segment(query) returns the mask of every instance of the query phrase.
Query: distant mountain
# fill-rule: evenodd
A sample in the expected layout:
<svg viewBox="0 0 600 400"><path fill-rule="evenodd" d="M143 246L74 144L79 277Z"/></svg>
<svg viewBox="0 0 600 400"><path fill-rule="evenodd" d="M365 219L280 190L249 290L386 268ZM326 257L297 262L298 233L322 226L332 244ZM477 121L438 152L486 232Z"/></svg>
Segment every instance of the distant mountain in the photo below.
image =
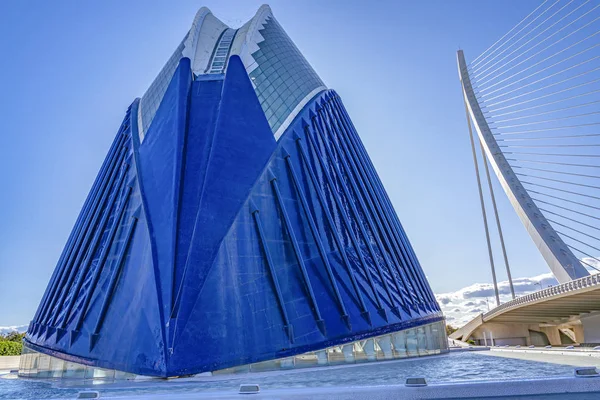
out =
<svg viewBox="0 0 600 400"><path fill-rule="evenodd" d="M22 333L26 331L28 327L28 325L21 325L17 326L0 326L0 335L4 335L12 332L15 331Z"/></svg>

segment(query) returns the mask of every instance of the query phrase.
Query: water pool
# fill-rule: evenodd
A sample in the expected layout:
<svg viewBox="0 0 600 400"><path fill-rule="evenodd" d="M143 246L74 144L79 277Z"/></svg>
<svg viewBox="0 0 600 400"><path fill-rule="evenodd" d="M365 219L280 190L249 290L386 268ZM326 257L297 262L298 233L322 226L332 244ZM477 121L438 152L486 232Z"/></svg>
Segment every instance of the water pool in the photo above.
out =
<svg viewBox="0 0 600 400"><path fill-rule="evenodd" d="M167 393L174 396L178 393L200 393L229 391L236 390L241 383L258 383L262 390L289 388L320 388L387 385L404 383L407 377L421 376L426 378L429 383L443 383L461 381L519 379L546 377L572 376L574 366L491 356L477 352L463 352L431 357L338 367L330 367L280 372L257 373L169 380L133 381L99 384L64 381L13 379L0 379L0 399L50 399L75 398L78 392L86 388L100 391L103 396L119 397L124 396Z"/></svg>

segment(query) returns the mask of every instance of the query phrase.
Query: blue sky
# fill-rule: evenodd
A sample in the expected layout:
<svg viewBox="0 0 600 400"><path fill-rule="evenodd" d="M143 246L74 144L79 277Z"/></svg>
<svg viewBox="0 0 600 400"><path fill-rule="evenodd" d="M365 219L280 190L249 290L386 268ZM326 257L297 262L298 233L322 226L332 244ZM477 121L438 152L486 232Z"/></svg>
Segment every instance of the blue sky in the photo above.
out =
<svg viewBox="0 0 600 400"><path fill-rule="evenodd" d="M76 217L129 104L147 88L188 29L198 8L204 4L229 25L238 26L252 17L261 3L254 1L148 1L142 0L90 2L56 0L52 1L0 1L0 123L0 325L26 324L33 315ZM541 2L529 0L495 2L467 1L309 1L271 1L275 16L328 86L340 94L382 179L435 292L440 293L454 291L477 282L491 281L467 131L455 59L456 49L463 48L468 59L475 58ZM549 271L495 181L514 276L533 276ZM499 271L499 280L504 280L505 272Z"/></svg>

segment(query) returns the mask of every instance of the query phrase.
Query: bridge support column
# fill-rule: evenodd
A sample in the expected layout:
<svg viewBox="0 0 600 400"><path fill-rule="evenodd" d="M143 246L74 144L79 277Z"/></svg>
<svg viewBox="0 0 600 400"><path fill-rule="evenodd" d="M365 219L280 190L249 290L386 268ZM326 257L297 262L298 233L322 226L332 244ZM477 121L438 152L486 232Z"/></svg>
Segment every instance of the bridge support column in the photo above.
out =
<svg viewBox="0 0 600 400"><path fill-rule="evenodd" d="M593 315L580 318L582 325L581 325L583 333L583 337L580 343L600 343L600 314ZM579 337L577 337L578 331L573 329L579 342Z"/></svg>
<svg viewBox="0 0 600 400"><path fill-rule="evenodd" d="M585 339L584 330L582 325L575 325L570 328L573 330L575 337L575 341L578 343L585 343Z"/></svg>
<svg viewBox="0 0 600 400"><path fill-rule="evenodd" d="M560 332L557 326L548 326L544 327L540 327L540 331L544 333L547 337L550 345L555 346L560 346L562 343L560 335Z"/></svg>

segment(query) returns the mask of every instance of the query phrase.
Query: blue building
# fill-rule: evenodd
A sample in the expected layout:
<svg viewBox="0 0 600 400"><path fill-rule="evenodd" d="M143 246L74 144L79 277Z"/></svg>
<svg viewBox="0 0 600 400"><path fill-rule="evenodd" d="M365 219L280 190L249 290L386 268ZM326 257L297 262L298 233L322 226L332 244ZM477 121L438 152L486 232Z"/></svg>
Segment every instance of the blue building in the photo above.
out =
<svg viewBox="0 0 600 400"><path fill-rule="evenodd" d="M145 94L131 104L74 227L26 335L20 375L43 377L118 377L135 374L166 377L218 371L260 370L348 363L434 354L448 351L443 316L399 220L338 94L326 87L272 15L269 6L262 6L250 21L238 29L229 28L203 7L198 13L189 32Z"/></svg>

